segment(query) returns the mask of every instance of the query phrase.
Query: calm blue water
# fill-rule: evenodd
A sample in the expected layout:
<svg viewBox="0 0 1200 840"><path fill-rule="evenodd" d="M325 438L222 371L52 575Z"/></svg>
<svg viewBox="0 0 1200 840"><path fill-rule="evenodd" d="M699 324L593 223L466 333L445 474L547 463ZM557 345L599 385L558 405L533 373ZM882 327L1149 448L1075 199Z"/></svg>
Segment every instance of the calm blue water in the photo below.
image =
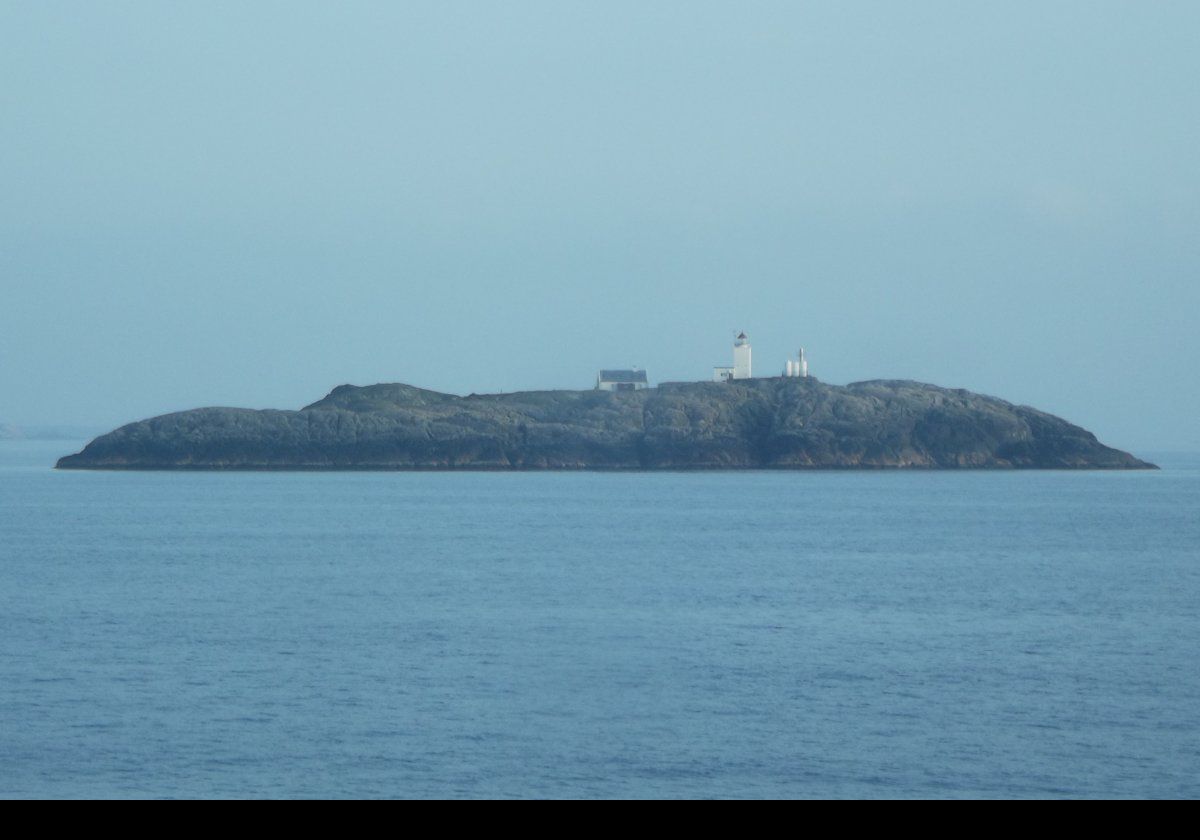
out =
<svg viewBox="0 0 1200 840"><path fill-rule="evenodd" d="M1161 473L291 474L55 473L46 467L71 444L0 443L0 794L7 796L916 797L1200 796L1200 458L1163 456Z"/></svg>

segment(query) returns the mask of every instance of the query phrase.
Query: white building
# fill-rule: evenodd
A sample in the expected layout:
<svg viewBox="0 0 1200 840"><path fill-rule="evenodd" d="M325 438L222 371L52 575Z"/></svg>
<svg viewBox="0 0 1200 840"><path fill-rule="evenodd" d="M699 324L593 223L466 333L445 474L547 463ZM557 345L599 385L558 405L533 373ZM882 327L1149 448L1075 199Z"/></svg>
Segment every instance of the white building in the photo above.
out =
<svg viewBox="0 0 1200 840"><path fill-rule="evenodd" d="M640 390L648 388L648 381L646 371L634 368L629 370L600 370L597 377L596 389L606 391L625 391Z"/></svg>
<svg viewBox="0 0 1200 840"><path fill-rule="evenodd" d="M727 381L733 379L748 379L752 377L751 356L751 346L747 335L741 331L735 340L733 348L733 365L729 367L714 367L713 376L713 381Z"/></svg>

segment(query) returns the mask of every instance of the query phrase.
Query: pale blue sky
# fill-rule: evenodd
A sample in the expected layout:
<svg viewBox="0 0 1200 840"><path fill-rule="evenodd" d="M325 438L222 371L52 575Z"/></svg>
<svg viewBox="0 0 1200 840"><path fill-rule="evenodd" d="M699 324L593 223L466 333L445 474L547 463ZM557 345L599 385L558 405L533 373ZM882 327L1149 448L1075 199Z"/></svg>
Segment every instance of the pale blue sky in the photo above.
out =
<svg viewBox="0 0 1200 840"><path fill-rule="evenodd" d="M727 362L733 329L751 333L757 373L775 373L802 342L817 376L834 383L893 376L973 389L1057 412L1123 449L1200 448L1200 288L1200 3L1007 2L823 3L426 3L0 2L0 419L23 424L115 424L203 404L298 408L343 382L401 381L456 392L590 386L596 368L642 364L654 380L708 378L713 364Z"/></svg>

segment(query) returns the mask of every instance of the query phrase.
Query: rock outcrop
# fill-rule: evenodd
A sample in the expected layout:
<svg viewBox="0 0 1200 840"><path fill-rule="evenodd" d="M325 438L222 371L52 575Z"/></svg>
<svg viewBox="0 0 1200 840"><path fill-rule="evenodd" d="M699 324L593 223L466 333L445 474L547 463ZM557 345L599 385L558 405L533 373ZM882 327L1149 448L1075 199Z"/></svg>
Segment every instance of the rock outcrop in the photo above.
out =
<svg viewBox="0 0 1200 840"><path fill-rule="evenodd" d="M1091 433L1049 414L986 396L907 381L871 381L831 387L814 379L769 378L717 383L670 383L637 392L551 391L457 397L401 384L337 387L327 397L299 411L203 408L136 422L93 440L81 453L61 458L57 466L72 469L656 469L1041 468L1132 469L1154 467L1126 453L1104 446Z"/></svg>

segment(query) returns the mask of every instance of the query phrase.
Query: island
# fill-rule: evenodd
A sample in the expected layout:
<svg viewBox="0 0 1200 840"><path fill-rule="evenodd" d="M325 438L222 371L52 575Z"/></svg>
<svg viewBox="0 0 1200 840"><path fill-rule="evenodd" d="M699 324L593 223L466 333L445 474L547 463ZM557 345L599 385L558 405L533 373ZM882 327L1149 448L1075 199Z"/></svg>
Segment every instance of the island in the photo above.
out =
<svg viewBox="0 0 1200 840"><path fill-rule="evenodd" d="M670 383L634 391L563 390L458 396L401 384L338 387L321 400L298 411L202 408L131 423L92 441L81 452L58 460L59 469L142 470L732 470L755 469L1155 469L1154 465L1100 443L1092 433L1049 414L972 392L907 381L867 381L837 387L812 378L775 377L713 382Z"/></svg>

